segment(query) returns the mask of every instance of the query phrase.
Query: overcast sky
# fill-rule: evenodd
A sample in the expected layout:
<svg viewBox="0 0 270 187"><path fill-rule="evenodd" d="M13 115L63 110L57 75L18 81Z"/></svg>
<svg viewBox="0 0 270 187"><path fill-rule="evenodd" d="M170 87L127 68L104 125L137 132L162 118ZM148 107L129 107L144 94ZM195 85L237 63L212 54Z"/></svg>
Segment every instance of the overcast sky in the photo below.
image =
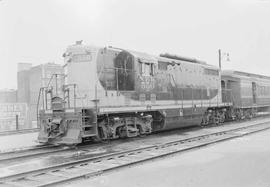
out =
<svg viewBox="0 0 270 187"><path fill-rule="evenodd" d="M0 0L0 88L16 88L17 62L28 62L37 65L43 63L52 62L63 64L62 54L68 45L72 44L77 40L83 40L85 44L103 46L110 45L145 52L156 55L166 52L197 58L206 61L210 64L218 65L218 48L230 53L230 62L223 62L222 69L232 69L261 74L270 75L270 0L264 0L166 0L45 0Z"/></svg>

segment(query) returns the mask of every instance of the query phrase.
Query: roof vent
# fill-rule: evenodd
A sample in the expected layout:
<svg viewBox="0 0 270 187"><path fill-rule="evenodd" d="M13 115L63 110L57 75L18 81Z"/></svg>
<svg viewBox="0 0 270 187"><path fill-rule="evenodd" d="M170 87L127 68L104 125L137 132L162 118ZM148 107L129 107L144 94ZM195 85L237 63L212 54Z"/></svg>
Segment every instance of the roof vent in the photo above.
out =
<svg viewBox="0 0 270 187"><path fill-rule="evenodd" d="M80 41L76 41L76 45L81 45L83 41L84 40L78 40Z"/></svg>
<svg viewBox="0 0 270 187"><path fill-rule="evenodd" d="M160 54L160 57L163 57L171 59L186 61L194 63L197 63L206 64L206 62L200 60L194 59L196 58L185 57L177 55L166 53L162 54Z"/></svg>

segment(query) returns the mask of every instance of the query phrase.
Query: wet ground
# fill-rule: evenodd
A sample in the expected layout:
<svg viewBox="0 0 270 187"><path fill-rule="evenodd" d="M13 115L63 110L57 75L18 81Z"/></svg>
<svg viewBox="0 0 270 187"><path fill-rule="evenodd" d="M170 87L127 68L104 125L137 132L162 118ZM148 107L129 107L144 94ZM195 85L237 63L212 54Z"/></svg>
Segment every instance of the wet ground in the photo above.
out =
<svg viewBox="0 0 270 187"><path fill-rule="evenodd" d="M270 185L270 130L227 141L176 155L172 157L169 157L129 168L126 168L96 177L95 178L82 180L65 185L68 186L75 186L116 187L142 187L149 186L160 187L167 186L210 187L238 187L242 186L247 187L269 187Z"/></svg>
<svg viewBox="0 0 270 187"><path fill-rule="evenodd" d="M52 154L45 156L39 156L35 158L24 159L6 162L0 162L0 177L25 171L30 171L35 169L42 168L71 161L80 159L93 157L109 153L144 147L152 145L158 145L167 142L191 137L210 133L216 131L217 127L220 130L225 130L237 127L247 126L253 123L259 122L269 121L269 118L265 118L263 119L258 119L251 121L246 121L236 124L227 124L222 126L209 128L198 128L179 130L156 134L151 135L143 137L127 139L117 140L105 143L98 143L76 148L78 149L68 150L64 152ZM22 147L36 145L38 144L35 141L38 133L28 133L30 134L15 135L0 137L0 144L1 150L7 149L11 147L19 148L21 145ZM12 142L10 145L9 141Z"/></svg>
<svg viewBox="0 0 270 187"><path fill-rule="evenodd" d="M36 141L38 134L38 132L30 132L32 133L18 134L14 134L10 135L0 136L0 151L10 150L11 149L15 149L27 146L27 147L31 146L40 145Z"/></svg>

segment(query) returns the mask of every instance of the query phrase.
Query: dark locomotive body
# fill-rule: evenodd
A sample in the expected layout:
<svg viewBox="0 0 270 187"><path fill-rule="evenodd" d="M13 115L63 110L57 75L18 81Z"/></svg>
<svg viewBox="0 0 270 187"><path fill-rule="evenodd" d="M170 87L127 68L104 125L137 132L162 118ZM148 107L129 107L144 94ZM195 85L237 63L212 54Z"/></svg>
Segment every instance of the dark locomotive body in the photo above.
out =
<svg viewBox="0 0 270 187"><path fill-rule="evenodd" d="M159 131L197 125L207 125L211 123L219 123L237 118L251 117L255 115L253 107L249 107L249 115L243 113L240 106L233 96L238 83L231 84L231 81L241 80L228 75L222 75L223 81L221 85L221 74L218 68L194 59L166 54L159 56L154 56L142 53L110 47L100 48L81 45L70 46L64 54L66 64L65 65L66 81L61 93L52 86L41 89L40 96L42 100L38 116L38 121L41 128L38 140L43 143L53 143L76 144L86 140L112 139L126 137L132 137Z"/></svg>

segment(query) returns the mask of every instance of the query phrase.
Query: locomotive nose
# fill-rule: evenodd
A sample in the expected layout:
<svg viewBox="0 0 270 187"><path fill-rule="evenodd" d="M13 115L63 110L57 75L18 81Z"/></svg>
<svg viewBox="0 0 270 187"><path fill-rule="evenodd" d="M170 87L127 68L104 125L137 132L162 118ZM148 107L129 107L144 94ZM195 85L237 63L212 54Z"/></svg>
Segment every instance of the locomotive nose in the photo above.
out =
<svg viewBox="0 0 270 187"><path fill-rule="evenodd" d="M49 135L50 133L52 136L53 132L57 133L56 132L60 133L60 127L62 119L60 118L55 118L47 122L47 126L46 129Z"/></svg>
<svg viewBox="0 0 270 187"><path fill-rule="evenodd" d="M48 142L49 139L55 138L63 134L64 134L64 127L63 129L61 122L62 124L62 119L61 117L57 117L47 121L47 123L44 129L40 132L43 132L39 134L39 138L38 138L40 142Z"/></svg>
<svg viewBox="0 0 270 187"><path fill-rule="evenodd" d="M50 122L49 123L50 126L59 125L61 124L62 118L55 118Z"/></svg>

